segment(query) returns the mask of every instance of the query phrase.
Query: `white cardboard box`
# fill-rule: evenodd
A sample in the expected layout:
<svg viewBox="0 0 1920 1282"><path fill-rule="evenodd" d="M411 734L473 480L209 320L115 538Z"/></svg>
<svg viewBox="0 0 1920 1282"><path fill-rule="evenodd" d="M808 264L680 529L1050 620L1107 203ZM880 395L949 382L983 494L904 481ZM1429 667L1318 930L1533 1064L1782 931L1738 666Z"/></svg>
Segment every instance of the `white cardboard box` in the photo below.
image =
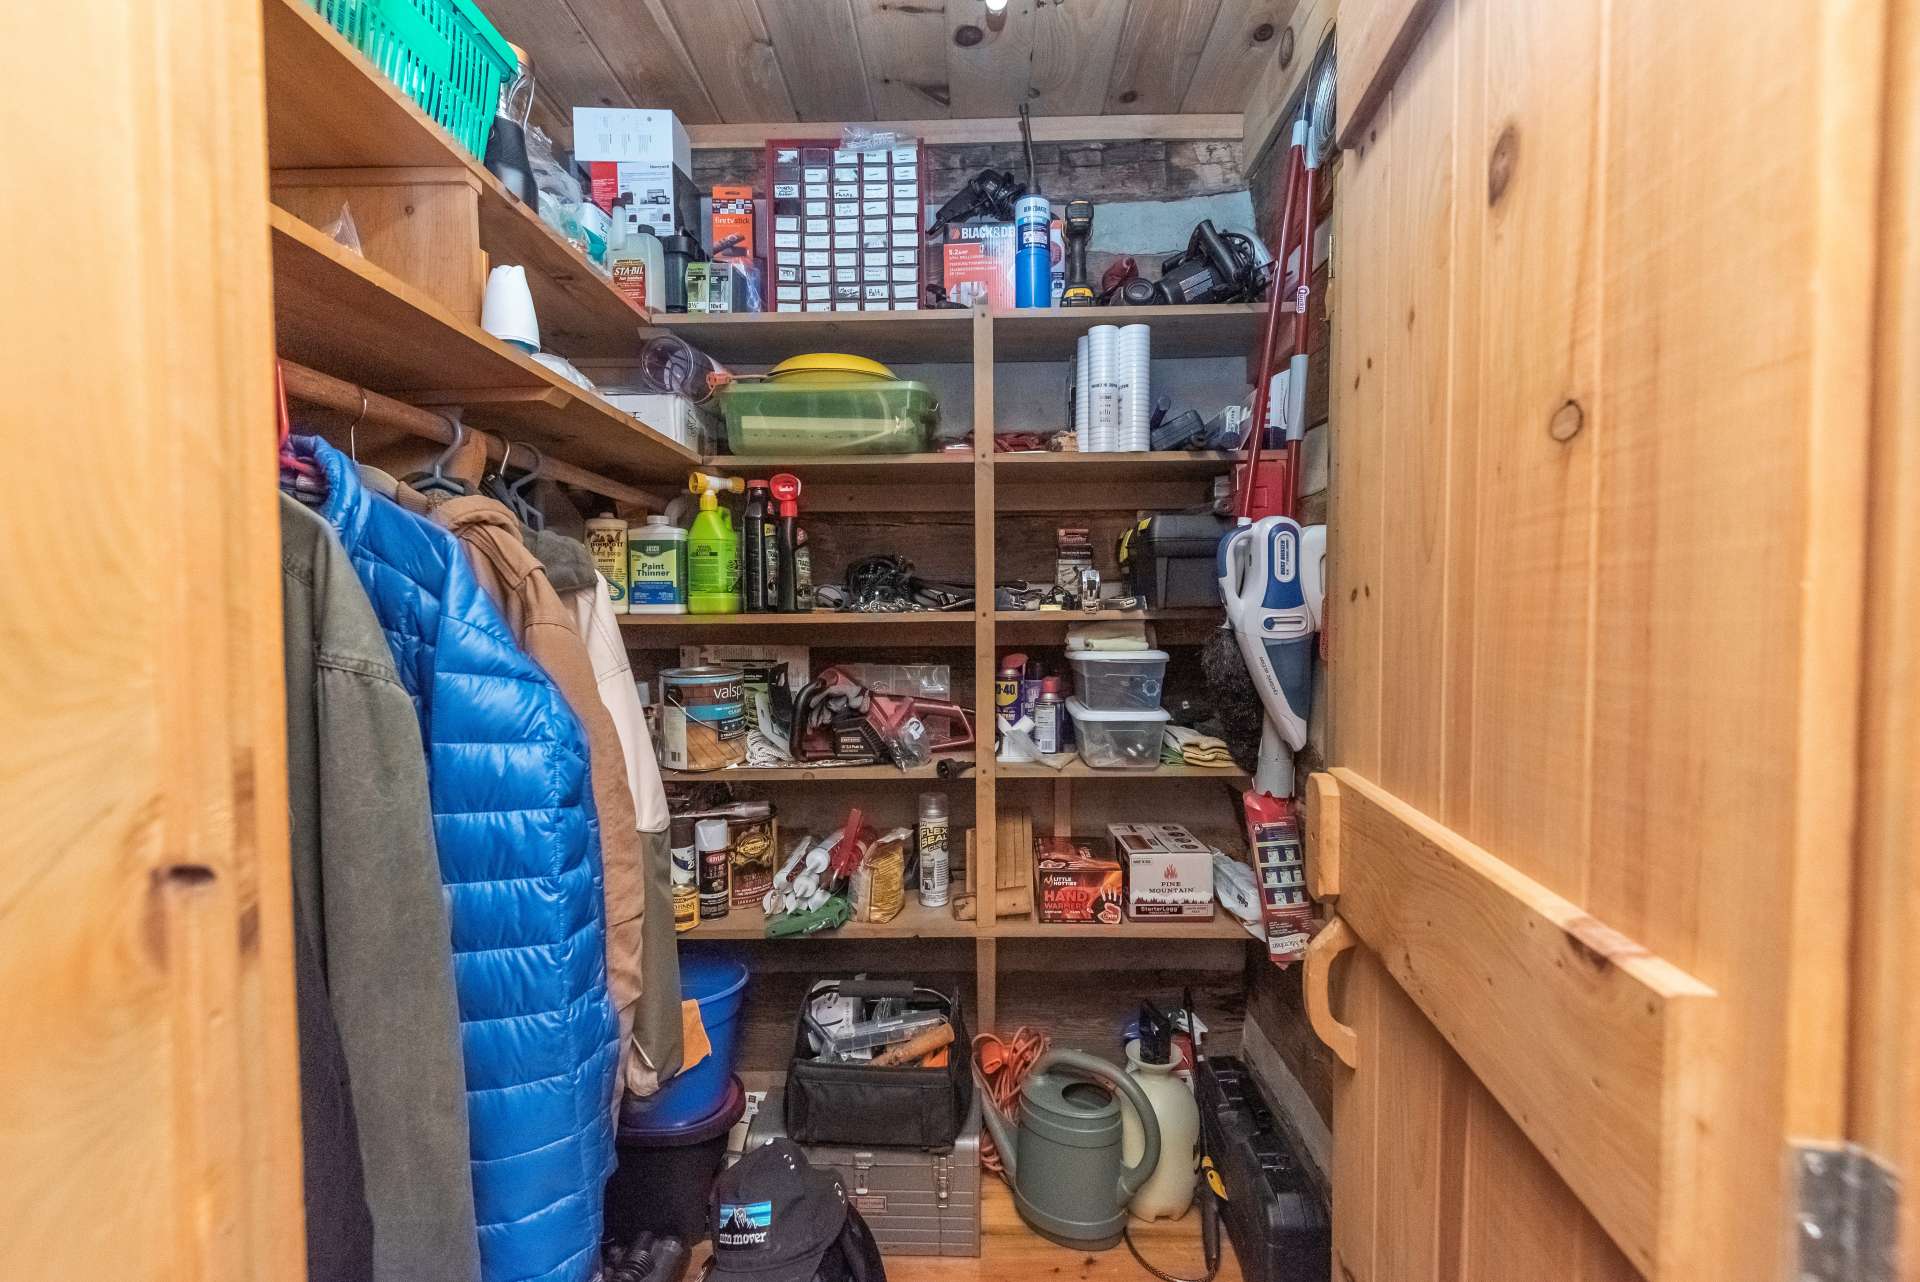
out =
<svg viewBox="0 0 1920 1282"><path fill-rule="evenodd" d="M1108 825L1115 858L1121 863L1126 878L1126 908L1128 919L1138 921L1202 921L1214 918L1212 848L1178 824L1121 823Z"/></svg>

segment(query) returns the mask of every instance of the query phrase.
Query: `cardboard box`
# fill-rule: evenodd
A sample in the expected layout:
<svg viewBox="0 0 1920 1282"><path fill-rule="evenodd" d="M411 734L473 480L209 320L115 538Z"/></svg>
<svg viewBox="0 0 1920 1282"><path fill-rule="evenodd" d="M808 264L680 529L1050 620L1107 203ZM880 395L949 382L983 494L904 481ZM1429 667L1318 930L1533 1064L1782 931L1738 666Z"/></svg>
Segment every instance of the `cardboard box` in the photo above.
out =
<svg viewBox="0 0 1920 1282"><path fill-rule="evenodd" d="M1124 876L1120 862L1094 853L1086 844L1051 836L1037 836L1035 842L1036 913L1040 922L1066 924L1118 924L1122 921Z"/></svg>
<svg viewBox="0 0 1920 1282"><path fill-rule="evenodd" d="M716 257L744 261L753 259L756 255L753 194L750 185L716 185L711 190L712 202L709 247L719 247L731 236L741 236L741 242L723 253L716 252Z"/></svg>
<svg viewBox="0 0 1920 1282"><path fill-rule="evenodd" d="M575 159L589 168L594 202L610 212L618 196L625 196L644 222L663 237L675 233L698 234L698 192L692 181L690 142L683 126L669 109L574 108Z"/></svg>
<svg viewBox="0 0 1920 1282"><path fill-rule="evenodd" d="M1015 255L1014 227L1006 223L978 223L947 228L941 250L942 281L950 301L969 307L984 297L993 312L1011 311L1015 303L1014 263Z"/></svg>
<svg viewBox="0 0 1920 1282"><path fill-rule="evenodd" d="M1130 921L1206 921L1214 918L1212 847L1198 840L1181 824L1109 824L1114 856L1123 866L1126 879L1126 912Z"/></svg>
<svg viewBox="0 0 1920 1282"><path fill-rule="evenodd" d="M1275 800L1266 814L1255 816L1248 826L1254 852L1254 866L1262 902L1263 927L1270 959L1280 964L1302 959L1312 931L1313 904L1304 882L1304 849L1298 818L1289 802Z"/></svg>

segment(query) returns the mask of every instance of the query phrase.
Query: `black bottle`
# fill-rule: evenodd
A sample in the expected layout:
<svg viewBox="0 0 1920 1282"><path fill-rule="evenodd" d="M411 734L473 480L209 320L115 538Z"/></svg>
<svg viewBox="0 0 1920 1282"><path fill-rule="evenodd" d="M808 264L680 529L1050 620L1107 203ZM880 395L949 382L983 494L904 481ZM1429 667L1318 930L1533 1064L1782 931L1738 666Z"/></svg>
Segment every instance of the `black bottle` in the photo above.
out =
<svg viewBox="0 0 1920 1282"><path fill-rule="evenodd" d="M778 587L771 594L768 590L773 577L768 574L766 550L769 544L768 531L770 524L767 482L760 480L749 481L741 533L743 547L744 611L751 613L779 609Z"/></svg>

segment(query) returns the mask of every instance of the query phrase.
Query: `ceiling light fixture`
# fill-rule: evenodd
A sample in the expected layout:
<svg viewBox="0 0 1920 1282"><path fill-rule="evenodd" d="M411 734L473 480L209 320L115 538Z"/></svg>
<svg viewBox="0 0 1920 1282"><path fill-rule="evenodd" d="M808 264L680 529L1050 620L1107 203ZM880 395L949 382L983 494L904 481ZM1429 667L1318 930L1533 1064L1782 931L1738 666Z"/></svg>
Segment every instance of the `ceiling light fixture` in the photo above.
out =
<svg viewBox="0 0 1920 1282"><path fill-rule="evenodd" d="M987 11L991 14L1003 14L1008 6L1010 0L984 0Z"/></svg>
<svg viewBox="0 0 1920 1282"><path fill-rule="evenodd" d="M1007 11L1009 0L984 0L986 11L986 25L989 30L997 33L1004 29L1007 18Z"/></svg>

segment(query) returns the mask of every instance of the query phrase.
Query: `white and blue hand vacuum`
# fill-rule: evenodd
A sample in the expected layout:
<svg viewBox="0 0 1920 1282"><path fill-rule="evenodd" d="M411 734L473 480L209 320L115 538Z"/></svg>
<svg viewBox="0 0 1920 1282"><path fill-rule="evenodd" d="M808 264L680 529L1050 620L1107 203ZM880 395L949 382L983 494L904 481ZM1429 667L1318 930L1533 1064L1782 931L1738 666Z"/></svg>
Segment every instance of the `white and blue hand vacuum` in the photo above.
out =
<svg viewBox="0 0 1920 1282"><path fill-rule="evenodd" d="M1292 794L1292 754L1305 746L1312 691L1313 661L1325 598L1326 526L1304 527L1289 516L1266 516L1224 534L1218 549L1216 567L1228 623L1264 710L1264 725L1254 783L1256 791L1283 797Z"/></svg>

